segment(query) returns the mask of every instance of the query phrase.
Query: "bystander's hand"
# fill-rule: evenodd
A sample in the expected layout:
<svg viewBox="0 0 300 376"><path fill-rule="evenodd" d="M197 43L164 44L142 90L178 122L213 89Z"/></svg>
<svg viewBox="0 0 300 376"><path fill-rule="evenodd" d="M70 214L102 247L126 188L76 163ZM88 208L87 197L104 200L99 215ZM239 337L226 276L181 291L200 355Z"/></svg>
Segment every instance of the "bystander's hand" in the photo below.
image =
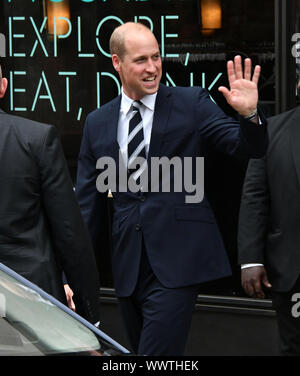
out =
<svg viewBox="0 0 300 376"><path fill-rule="evenodd" d="M266 271L264 266L252 266L254 267L249 267L242 269L241 274L241 278L242 286L246 293L250 296L256 298L265 298L265 294L262 287L269 289L272 287L268 280Z"/></svg>
<svg viewBox="0 0 300 376"><path fill-rule="evenodd" d="M67 283L66 285L65 283L64 288L67 300L68 306L71 310L72 309L75 313L76 309L73 299L73 296L74 294L72 290Z"/></svg>

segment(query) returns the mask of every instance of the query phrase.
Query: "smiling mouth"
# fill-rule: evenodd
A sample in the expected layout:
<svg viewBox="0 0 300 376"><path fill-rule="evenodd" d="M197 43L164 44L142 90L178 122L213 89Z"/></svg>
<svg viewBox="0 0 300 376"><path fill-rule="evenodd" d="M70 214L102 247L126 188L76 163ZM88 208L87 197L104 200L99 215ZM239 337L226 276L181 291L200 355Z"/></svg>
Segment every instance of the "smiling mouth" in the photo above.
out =
<svg viewBox="0 0 300 376"><path fill-rule="evenodd" d="M153 77L148 77L142 80L145 82L154 82L156 78L156 76L151 76Z"/></svg>

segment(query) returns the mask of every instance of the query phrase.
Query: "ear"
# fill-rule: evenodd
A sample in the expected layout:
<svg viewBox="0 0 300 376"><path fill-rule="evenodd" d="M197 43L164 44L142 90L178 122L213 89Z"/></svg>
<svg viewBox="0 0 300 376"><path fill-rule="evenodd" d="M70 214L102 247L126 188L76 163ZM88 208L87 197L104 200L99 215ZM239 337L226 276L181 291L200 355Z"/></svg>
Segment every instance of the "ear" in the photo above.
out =
<svg viewBox="0 0 300 376"><path fill-rule="evenodd" d="M113 54L112 57L112 63L115 70L119 73L120 71L120 63L121 61L118 55L117 54Z"/></svg>
<svg viewBox="0 0 300 376"><path fill-rule="evenodd" d="M8 82L6 78L2 78L0 89L0 98L3 98L5 94L8 84Z"/></svg>

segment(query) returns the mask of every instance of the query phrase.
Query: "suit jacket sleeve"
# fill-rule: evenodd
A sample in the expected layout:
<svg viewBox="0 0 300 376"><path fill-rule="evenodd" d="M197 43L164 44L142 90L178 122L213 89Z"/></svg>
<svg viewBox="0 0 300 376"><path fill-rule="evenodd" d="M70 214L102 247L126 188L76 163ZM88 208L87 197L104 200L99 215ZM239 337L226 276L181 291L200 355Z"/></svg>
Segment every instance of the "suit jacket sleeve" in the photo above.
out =
<svg viewBox="0 0 300 376"><path fill-rule="evenodd" d="M90 117L88 115L85 126L78 161L76 188L76 195L80 206L81 212L90 234L94 248L98 252L102 250L108 232L109 224L109 218L107 194L99 193L96 188L96 182L99 172L96 168L97 160L90 148L89 129L89 121Z"/></svg>
<svg viewBox="0 0 300 376"><path fill-rule="evenodd" d="M55 249L61 261L62 267L69 283L74 292L74 298L78 313L94 323L99 320L98 303L99 284L98 275L95 258L87 230L83 221L77 201L74 192L72 183L56 129L50 126L45 138L41 152L41 157L39 161L40 171L42 203L49 225Z"/></svg>
<svg viewBox="0 0 300 376"><path fill-rule="evenodd" d="M259 114L262 124L256 124L243 118L237 113L238 121L228 116L211 100L207 91L202 89L198 91L196 109L196 114L199 124L201 125L199 129L211 148L217 151L240 158L261 158L265 155L268 144L267 121L260 110Z"/></svg>
<svg viewBox="0 0 300 376"><path fill-rule="evenodd" d="M269 194L267 180L265 159L251 159L249 163L244 183L242 195L239 219L238 238L238 260L240 264L249 263L264 263L264 256L268 229L269 221Z"/></svg>

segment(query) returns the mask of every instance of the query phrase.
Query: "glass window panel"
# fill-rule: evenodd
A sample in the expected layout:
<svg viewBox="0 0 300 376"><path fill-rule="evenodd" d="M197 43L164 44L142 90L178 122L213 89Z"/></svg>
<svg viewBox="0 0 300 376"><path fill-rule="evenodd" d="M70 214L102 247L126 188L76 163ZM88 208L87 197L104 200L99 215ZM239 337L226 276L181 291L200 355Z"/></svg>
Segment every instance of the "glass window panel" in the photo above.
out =
<svg viewBox="0 0 300 376"><path fill-rule="evenodd" d="M21 355L27 351L29 355L36 355L39 353L46 355L71 353L78 352L90 352L100 349L100 344L95 335L87 328L32 289L18 282L12 277L0 271L0 285L1 307L0 324L1 328L0 335L0 354L12 352L14 351L16 355Z"/></svg>
<svg viewBox="0 0 300 376"><path fill-rule="evenodd" d="M63 145L72 176L75 180L77 160L85 117L89 112L114 98L120 91L120 81L112 66L109 54L109 37L114 27L126 21L140 21L152 28L160 45L164 66L162 82L171 86L201 86L209 90L211 97L229 114L233 113L217 89L221 85L228 85L226 74L226 61L237 54L252 58L253 63L262 65L262 73L259 84L260 104L267 116L275 114L275 91L274 68L275 62L274 39L274 0L184 0L105 0L97 0L89 2L64 0L56 4L50 1L5 0L0 3L0 55L6 54L4 71L10 82L9 89L2 106L7 111L39 121L55 124L61 133ZM239 269L236 264L236 252L237 218L246 161L235 161L213 154L206 161L206 171L205 178L206 190L216 214L223 237L233 268L233 278L213 286L213 292L240 294ZM97 255L103 286L113 286L109 257L109 244L107 239L107 255Z"/></svg>

